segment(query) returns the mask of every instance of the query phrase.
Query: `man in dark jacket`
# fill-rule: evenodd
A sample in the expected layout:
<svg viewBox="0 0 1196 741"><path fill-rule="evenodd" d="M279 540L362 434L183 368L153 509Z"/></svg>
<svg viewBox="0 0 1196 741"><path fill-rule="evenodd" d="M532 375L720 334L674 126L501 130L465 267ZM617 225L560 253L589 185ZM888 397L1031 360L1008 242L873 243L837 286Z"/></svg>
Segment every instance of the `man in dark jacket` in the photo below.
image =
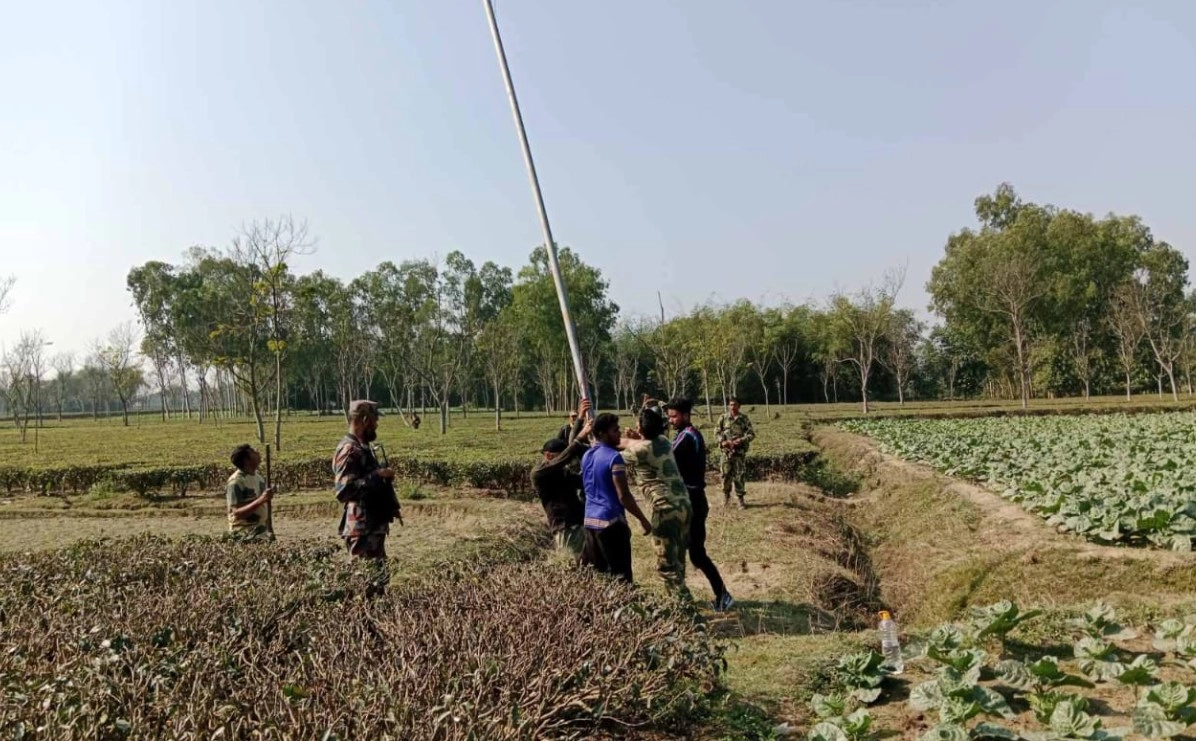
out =
<svg viewBox="0 0 1196 741"><path fill-rule="evenodd" d="M709 506L705 491L705 477L707 465L707 452L703 435L691 424L692 400L682 397L678 397L671 400L666 406L670 424L677 433L672 442L673 454L689 493L692 507L688 546L689 557L694 566L703 572L710 583L715 596L713 608L717 611L725 611L735 604L715 565L706 552L706 523L709 512Z"/></svg>
<svg viewBox="0 0 1196 741"><path fill-rule="evenodd" d="M542 449L542 458L532 469L531 482L544 508L548 524L558 548L568 553L575 559L579 557L584 543L584 502L581 496L582 480L573 463L588 449L587 439L590 433L590 423L588 419L589 401L583 401L579 410L570 416L575 421L565 441L559 436L546 441Z"/></svg>
<svg viewBox="0 0 1196 741"><path fill-rule="evenodd" d="M357 400L348 405L349 430L336 449L332 462L336 497L344 506L339 532L351 556L383 562L386 557L385 542L389 530L386 503L394 471L380 466L369 445L375 440L379 416L378 403L366 400Z"/></svg>

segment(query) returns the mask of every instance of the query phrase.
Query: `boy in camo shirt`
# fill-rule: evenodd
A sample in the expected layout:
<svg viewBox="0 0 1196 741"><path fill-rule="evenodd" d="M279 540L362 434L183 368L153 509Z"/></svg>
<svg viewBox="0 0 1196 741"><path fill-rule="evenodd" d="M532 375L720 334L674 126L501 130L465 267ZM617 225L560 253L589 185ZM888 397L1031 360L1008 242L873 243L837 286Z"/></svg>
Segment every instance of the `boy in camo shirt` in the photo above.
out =
<svg viewBox="0 0 1196 741"><path fill-rule="evenodd" d="M249 540L275 540L271 525L271 503L274 490L266 488L264 478L256 474L262 458L255 449L246 444L233 449L230 459L236 469L227 482L226 499L230 532Z"/></svg>

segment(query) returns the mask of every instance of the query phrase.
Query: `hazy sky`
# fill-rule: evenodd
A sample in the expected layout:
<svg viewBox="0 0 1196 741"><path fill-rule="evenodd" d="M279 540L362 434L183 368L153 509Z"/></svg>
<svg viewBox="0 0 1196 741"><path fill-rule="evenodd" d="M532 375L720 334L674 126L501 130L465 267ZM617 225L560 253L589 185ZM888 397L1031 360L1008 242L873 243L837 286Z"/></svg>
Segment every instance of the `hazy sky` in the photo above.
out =
<svg viewBox="0 0 1196 741"><path fill-rule="evenodd" d="M557 239L602 269L625 313L654 312L658 288L672 311L711 299L804 300L879 277L889 265L910 264L903 303L925 308L924 283L950 232L972 223L971 200L1006 180L1026 198L1094 212L1136 212L1162 237L1195 258L1196 2L888 0L604 0L498 0L497 8ZM489 259L518 268L541 238L482 6L478 0L279 1L177 0L38 3L0 0L0 274L18 275L13 308L0 319L0 343L11 344L22 329L41 328L58 348L78 348L133 315L123 281L130 267L151 259L178 261L189 244L225 246L241 222L286 212L307 219L321 246L296 269L322 268L347 279L381 262L463 251L479 263Z"/></svg>

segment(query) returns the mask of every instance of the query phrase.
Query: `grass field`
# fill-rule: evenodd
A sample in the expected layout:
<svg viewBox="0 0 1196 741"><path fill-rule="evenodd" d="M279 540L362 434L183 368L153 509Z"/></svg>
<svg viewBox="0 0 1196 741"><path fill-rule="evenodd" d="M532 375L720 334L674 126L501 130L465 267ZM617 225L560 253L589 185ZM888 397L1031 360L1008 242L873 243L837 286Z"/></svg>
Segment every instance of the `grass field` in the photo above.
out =
<svg viewBox="0 0 1196 741"><path fill-rule="evenodd" d="M1196 611L1196 557L1183 553L1109 548L1056 532L1039 518L987 490L884 455L867 439L821 422L854 416L855 406L750 409L763 451L819 450L830 480L854 480L859 491L846 499L808 484L750 482L747 510L721 507L714 485L707 547L739 604L726 616L702 609L702 619L728 648L723 687L683 736L705 739L772 739L792 728L804 735L821 721L812 700L845 691L850 673L837 665L845 655L879 646L872 626L879 608L893 610L913 645L947 622L958 622L966 638L955 651L983 650L984 680L958 690L980 697L994 691L1006 701L1007 711L977 713L953 725L973 729L981 722L998 723L1020 735L1044 731L1052 719L1036 717L1034 692L1001 679L1001 661L1032 663L1054 655L1068 675L1084 675L1084 657L1098 649L1107 675L1092 688L1064 688L1063 705L1082 726L1098 719L1106 729L1139 725L1152 732L1171 730L1185 712L1149 707L1148 692L1114 677L1137 660L1143 684L1196 685L1183 652L1196 644L1196 630L1163 623ZM389 546L393 584L418 584L455 562L498 565L518 561L554 563L537 505L426 485L404 503L405 528L396 527ZM75 496L10 496L0 502L0 564L90 537L125 539L143 533L217 535L225 529L222 499L209 493L178 499L99 491ZM0 465L17 455L30 466L54 454L79 460L154 461L155 450L180 462L218 456L251 433L250 424L144 423L126 430L117 425L76 422L40 431L41 454L34 456L6 428L0 435ZM560 426L555 418L507 419L503 434L493 432L491 417L473 413L442 438L433 428L416 432L384 420L381 437L395 456L416 449L451 460L511 454L533 461L538 444ZM873 725L858 738L919 738L944 723L941 707L924 707L925 684L945 676L937 660L912 660L904 676L880 678L877 699L864 705ZM326 489L280 495L274 516L281 549L306 548L311 543L334 543L339 507ZM1005 641L968 637L971 610L1005 598L1046 613L1012 630ZM327 451L341 435L340 420L293 417L284 432L284 456ZM1084 632L1068 622L1100 600L1111 604L1140 637L1097 636L1107 649L1078 643ZM1121 425L1115 417L1019 420L918 422L914 425L1023 425L1054 441L1057 426ZM984 410L1017 413L1013 405L909 405L903 408L880 406L877 416L968 417ZM633 540L636 581L650 594L664 595L649 542L638 534ZM1034 410L1053 415L1089 409L1071 401L1035 403ZM696 598L707 605L712 595L703 575L691 569L687 581ZM943 434L936 437L981 450L988 433ZM1150 643L1156 631L1183 634L1160 651ZM1124 402L1108 398L1090 408L1099 411L1125 410ZM1124 417L1141 425L1163 425L1168 416ZM1064 457L1065 450L1042 450L1041 456ZM657 728L647 738L674 737Z"/></svg>
<svg viewBox="0 0 1196 741"><path fill-rule="evenodd" d="M41 467L71 465L118 464L132 466L226 463L229 451L239 443L255 441L256 427L249 419L201 423L183 419L163 421L157 418L141 418L126 428L117 420L67 420L61 423L49 421L39 431L36 451L31 428L25 443L11 425L0 426L0 465ZM391 455L455 461L506 461L513 457L533 457L547 438L554 435L568 419L540 414L504 418L501 430L495 430L492 416L474 411L465 418L455 414L447 433L442 436L431 421L415 431L393 417L383 417L378 436ZM296 415L284 419L282 448L276 459L282 462L328 456L345 433L343 418ZM807 449L802 428L802 415L794 408L777 409L766 416L762 407L752 416L759 438L753 449L761 454ZM695 415L695 424L708 431L714 426ZM624 426L635 426L630 414L619 415Z"/></svg>

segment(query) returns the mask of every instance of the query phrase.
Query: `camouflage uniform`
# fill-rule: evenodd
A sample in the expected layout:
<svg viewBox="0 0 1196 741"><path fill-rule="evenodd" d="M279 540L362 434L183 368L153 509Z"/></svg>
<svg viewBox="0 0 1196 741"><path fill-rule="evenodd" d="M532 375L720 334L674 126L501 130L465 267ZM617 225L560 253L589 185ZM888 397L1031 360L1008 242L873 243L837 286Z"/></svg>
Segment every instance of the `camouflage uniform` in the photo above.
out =
<svg viewBox="0 0 1196 741"><path fill-rule="evenodd" d="M383 585L387 580L385 541L389 530L389 522L379 520L376 514L384 497L390 495L385 483L375 472L381 468L370 447L348 433L339 443L333 458L333 466L336 496L345 505L338 533L345 541L348 552L352 557L370 559L380 571L377 576Z"/></svg>
<svg viewBox="0 0 1196 741"><path fill-rule="evenodd" d="M722 458L720 467L723 483L724 503L729 502L733 483L736 494L742 507L746 492L745 481L745 461L749 446L755 435L753 427L748 417L742 413L733 417L728 413L721 416L718 422L716 436L720 444ZM721 443L739 441L740 445L733 449L722 448Z"/></svg>
<svg viewBox="0 0 1196 741"><path fill-rule="evenodd" d="M274 540L274 534L269 528L271 503L267 502L253 511L239 517L234 514L234 510L244 506L259 498L266 488L264 478L256 474L251 475L238 470L228 480L226 488L226 501L228 509L229 532L248 540Z"/></svg>
<svg viewBox="0 0 1196 741"><path fill-rule="evenodd" d="M674 458L669 440L662 435L652 440L637 441L629 445L622 454L629 476L639 487L641 495L651 502L650 520L653 529L652 538L657 557L658 570L668 586L684 596L690 596L685 583L685 576L690 522L692 518L692 508L688 492Z"/></svg>

